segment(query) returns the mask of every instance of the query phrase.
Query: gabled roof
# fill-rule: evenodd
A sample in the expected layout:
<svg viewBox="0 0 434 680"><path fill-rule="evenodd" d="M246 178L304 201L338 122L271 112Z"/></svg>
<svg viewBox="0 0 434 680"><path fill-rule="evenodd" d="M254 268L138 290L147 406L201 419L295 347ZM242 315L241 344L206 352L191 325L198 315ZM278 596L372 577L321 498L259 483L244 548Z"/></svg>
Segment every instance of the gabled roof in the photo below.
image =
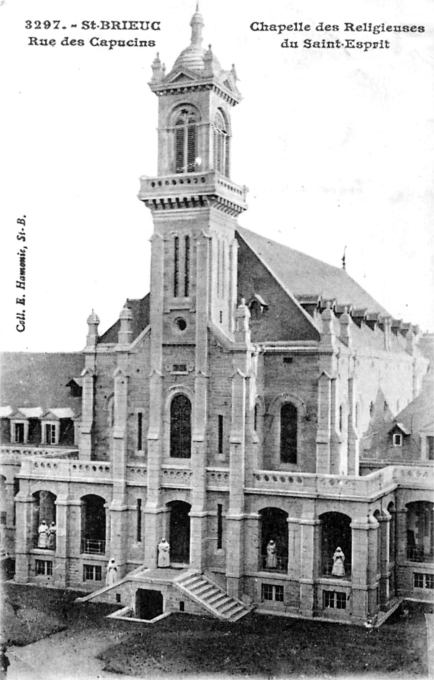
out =
<svg viewBox="0 0 434 680"><path fill-rule="evenodd" d="M13 419L18 419L39 418L43 415L44 411L40 406L36 407L29 408L23 407L19 407L11 417Z"/></svg>
<svg viewBox="0 0 434 680"><path fill-rule="evenodd" d="M411 432L403 423L399 422L394 422L393 426L390 428L389 432L391 432L396 429L399 429L403 434L407 435L411 434Z"/></svg>
<svg viewBox="0 0 434 680"><path fill-rule="evenodd" d="M241 227L237 226L237 232L270 270L285 286L299 300L314 299L319 295L324 299L333 299L342 304L351 304L356 308L367 309L370 313L377 312L388 316L387 311L342 269L335 267Z"/></svg>
<svg viewBox="0 0 434 680"><path fill-rule="evenodd" d="M52 420L71 419L75 418L75 413L72 408L66 407L68 408L51 408L43 415L41 419L47 420L51 419Z"/></svg>
<svg viewBox="0 0 434 680"><path fill-rule="evenodd" d="M136 339L141 332L149 325L150 319L150 296L149 293L141 299L127 299L126 304L131 310L133 316L132 321L132 328L133 332L132 336L132 340ZM99 337L98 344L109 344L118 342L118 335L120 327L119 318L104 334Z"/></svg>

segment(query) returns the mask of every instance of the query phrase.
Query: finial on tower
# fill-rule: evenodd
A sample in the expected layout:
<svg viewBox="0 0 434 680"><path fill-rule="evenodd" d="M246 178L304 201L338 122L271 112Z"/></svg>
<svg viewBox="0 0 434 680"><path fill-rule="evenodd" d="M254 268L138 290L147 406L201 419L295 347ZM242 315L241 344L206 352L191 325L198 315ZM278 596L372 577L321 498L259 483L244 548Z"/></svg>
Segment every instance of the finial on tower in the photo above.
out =
<svg viewBox="0 0 434 680"><path fill-rule="evenodd" d="M192 29L191 38L191 45L201 45L202 41L202 29L204 25L203 17L200 13L199 8L199 2L196 5L196 10L191 20L190 25Z"/></svg>
<svg viewBox="0 0 434 680"><path fill-rule="evenodd" d="M345 246L344 249L344 251L342 259L342 268L345 272L346 268L346 250L347 246Z"/></svg>

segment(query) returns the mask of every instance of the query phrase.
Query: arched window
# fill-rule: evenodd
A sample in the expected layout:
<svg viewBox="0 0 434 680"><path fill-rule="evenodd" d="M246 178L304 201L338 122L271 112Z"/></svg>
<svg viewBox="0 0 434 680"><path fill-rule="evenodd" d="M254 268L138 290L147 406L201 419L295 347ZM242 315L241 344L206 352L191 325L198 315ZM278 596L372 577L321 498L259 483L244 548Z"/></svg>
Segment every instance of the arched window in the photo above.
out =
<svg viewBox="0 0 434 680"><path fill-rule="evenodd" d="M346 515L336 512L328 512L320 515L321 525L321 543L322 573L324 576L337 577L343 577L348 576L351 572L352 548L351 525L351 519ZM344 556L340 558L335 554L339 547Z"/></svg>
<svg viewBox="0 0 434 680"><path fill-rule="evenodd" d="M417 562L432 562L434 559L434 503L426 501L415 501L407 505L407 559Z"/></svg>
<svg viewBox="0 0 434 680"><path fill-rule="evenodd" d="M261 543L260 569L271 571L275 571L286 572L288 564L288 526L287 522L288 514L284 511L278 508L269 507L260 511Z"/></svg>
<svg viewBox="0 0 434 680"><path fill-rule="evenodd" d="M228 177L229 175L229 137L225 120L221 112L217 110L213 123L213 134L214 156L214 166L215 170Z"/></svg>
<svg viewBox="0 0 434 680"><path fill-rule="evenodd" d="M297 408L291 403L289 402L282 405L280 415L280 454L281 462L295 464L297 463Z"/></svg>
<svg viewBox="0 0 434 680"><path fill-rule="evenodd" d="M198 120L196 112L190 107L181 109L178 114L175 121L175 173L195 172L196 168L197 144L197 124Z"/></svg>
<svg viewBox="0 0 434 680"><path fill-rule="evenodd" d="M174 397L171 403L170 410L170 456L178 458L191 458L191 404L189 399L183 394L179 394Z"/></svg>
<svg viewBox="0 0 434 680"><path fill-rule="evenodd" d="M93 494L82 497L82 545L81 549L83 553L92 554L105 554L106 536L106 520L105 499Z"/></svg>
<svg viewBox="0 0 434 680"><path fill-rule="evenodd" d="M34 507L34 547L44 549L55 549L56 543L56 502L57 498L53 493L43 490L33 493L33 496L36 500L36 504Z"/></svg>
<svg viewBox="0 0 434 680"><path fill-rule="evenodd" d="M389 562L395 562L396 530L396 511L395 506L393 502L388 505L387 509L391 517L389 527Z"/></svg>

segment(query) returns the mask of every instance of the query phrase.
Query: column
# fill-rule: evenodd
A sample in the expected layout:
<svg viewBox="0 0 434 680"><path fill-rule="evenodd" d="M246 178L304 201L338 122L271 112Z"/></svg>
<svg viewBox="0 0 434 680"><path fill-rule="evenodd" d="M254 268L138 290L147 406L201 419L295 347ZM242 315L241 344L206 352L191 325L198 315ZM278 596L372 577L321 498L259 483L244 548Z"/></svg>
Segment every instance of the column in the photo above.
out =
<svg viewBox="0 0 434 680"><path fill-rule="evenodd" d="M150 363L151 368L149 386L150 391L149 428L147 438L148 445L147 472L147 500L144 509L144 523L145 565L154 568L157 564L157 546L163 535L163 513L167 511L161 505L161 467L162 445L163 389L162 356L164 296L164 237L155 231L151 239L152 247L151 272L151 299L150 318L152 330L151 336ZM154 223L157 230L157 217L154 213Z"/></svg>
<svg viewBox="0 0 434 680"><path fill-rule="evenodd" d="M359 440L357 432L356 413L355 379L353 376L348 382L348 398L349 404L348 427L348 475L359 475Z"/></svg>
<svg viewBox="0 0 434 680"><path fill-rule="evenodd" d="M15 499L16 505L16 527L15 550L16 563L15 572L15 581L19 583L24 583L28 582L29 574L30 552L33 548L34 539L37 534L36 529L36 507L37 501L30 492L29 484L27 480L21 480L21 488Z"/></svg>
<svg viewBox="0 0 434 680"><path fill-rule="evenodd" d="M314 509L310 510L305 510L299 522L300 528L300 612L306 617L311 618L315 612L315 579L317 575L319 562L320 520L316 519Z"/></svg>
<svg viewBox="0 0 434 680"><path fill-rule="evenodd" d="M377 610L376 599L377 549L377 536L378 524L372 515L369 520L366 516L354 518L351 523L352 535L352 619L360 623L365 623L374 616Z"/></svg>
<svg viewBox="0 0 434 680"><path fill-rule="evenodd" d="M202 571L206 565L207 540L206 475L206 435L208 404L208 343L207 324L209 308L209 278L208 274L209 260L209 237L201 231L196 238L196 294L195 365L196 369L194 385L194 402L192 430L192 457L191 461L192 477L192 507L190 513L190 565Z"/></svg>
<svg viewBox="0 0 434 680"><path fill-rule="evenodd" d="M390 537L391 515L387 510L383 510L380 519L380 524L379 529L381 536L380 543L381 547L380 564L381 571L380 584L380 604L384 607L390 598L390 564L389 560L390 542Z"/></svg>
<svg viewBox="0 0 434 680"><path fill-rule="evenodd" d="M118 576L122 577L125 572L128 553L128 511L126 482L127 448L128 390L128 375L123 367L119 366L114 373L114 413L112 469L113 491L112 500L109 507L110 519L110 531L106 536L110 535L110 554L108 554L108 547L106 546L107 557L114 558L118 566ZM127 353L121 352L118 358L118 363L125 366L127 362Z"/></svg>
<svg viewBox="0 0 434 680"><path fill-rule="evenodd" d="M68 572L67 565L69 553L70 535L68 511L68 503L69 499L67 493L63 493L58 495L55 502L56 510L56 543L54 564L53 577L53 583L55 587L68 587Z"/></svg>
<svg viewBox="0 0 434 680"><path fill-rule="evenodd" d="M82 416L80 430L80 435L79 456L81 460L92 460L93 440L94 397L95 399L94 391L95 373L91 368L85 368L82 374L83 380L82 405Z"/></svg>
<svg viewBox="0 0 434 680"><path fill-rule="evenodd" d="M288 517L287 519L288 531L288 570L287 572L289 577L294 580L298 580L300 576L301 561L300 542L300 519Z"/></svg>
<svg viewBox="0 0 434 680"><path fill-rule="evenodd" d="M331 456L331 449L330 445L331 433L331 377L324 372L319 378L318 387L318 421L316 443L316 470L317 474L330 474Z"/></svg>
<svg viewBox="0 0 434 680"><path fill-rule="evenodd" d="M245 376L238 370L232 378L232 424L230 440L230 456L229 509L227 514L226 567L228 594L237 598L241 597L242 591L242 582L244 555L244 538L243 533L244 525L244 471L246 391Z"/></svg>

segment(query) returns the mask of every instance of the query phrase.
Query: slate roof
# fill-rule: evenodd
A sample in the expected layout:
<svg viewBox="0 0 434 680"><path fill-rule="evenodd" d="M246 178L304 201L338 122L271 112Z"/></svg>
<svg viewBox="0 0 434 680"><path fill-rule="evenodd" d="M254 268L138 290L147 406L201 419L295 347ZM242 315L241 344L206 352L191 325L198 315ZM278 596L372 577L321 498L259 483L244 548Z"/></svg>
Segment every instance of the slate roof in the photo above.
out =
<svg viewBox="0 0 434 680"><path fill-rule="evenodd" d="M40 407L45 412L54 408L72 408L75 413L79 413L81 408L81 398L71 397L71 390L66 386L73 376L79 376L84 367L84 355L80 353L49 353L5 352L0 355L1 367L1 403L5 406L11 406L14 410Z"/></svg>
<svg viewBox="0 0 434 680"><path fill-rule="evenodd" d="M423 429L427 427L434 427L434 389L432 369L431 367L428 374L425 376L420 394L401 411L396 416L394 420L396 425L404 432L413 433L418 433Z"/></svg>
<svg viewBox="0 0 434 680"><path fill-rule="evenodd" d="M384 315L390 315L381 305L342 269L338 268L241 227L237 226L237 231L239 235L256 254L282 285L298 299L314 299L321 295L323 299L328 300L334 299L342 305L352 304L354 308L366 309L369 313L378 312Z"/></svg>
<svg viewBox="0 0 434 680"><path fill-rule="evenodd" d="M133 316L132 320L133 340L137 338L140 333L150 324L150 295L149 293L140 299L127 299L126 305L131 309ZM98 344L103 344L118 343L118 334L120 327L119 318L106 332L99 337Z"/></svg>

